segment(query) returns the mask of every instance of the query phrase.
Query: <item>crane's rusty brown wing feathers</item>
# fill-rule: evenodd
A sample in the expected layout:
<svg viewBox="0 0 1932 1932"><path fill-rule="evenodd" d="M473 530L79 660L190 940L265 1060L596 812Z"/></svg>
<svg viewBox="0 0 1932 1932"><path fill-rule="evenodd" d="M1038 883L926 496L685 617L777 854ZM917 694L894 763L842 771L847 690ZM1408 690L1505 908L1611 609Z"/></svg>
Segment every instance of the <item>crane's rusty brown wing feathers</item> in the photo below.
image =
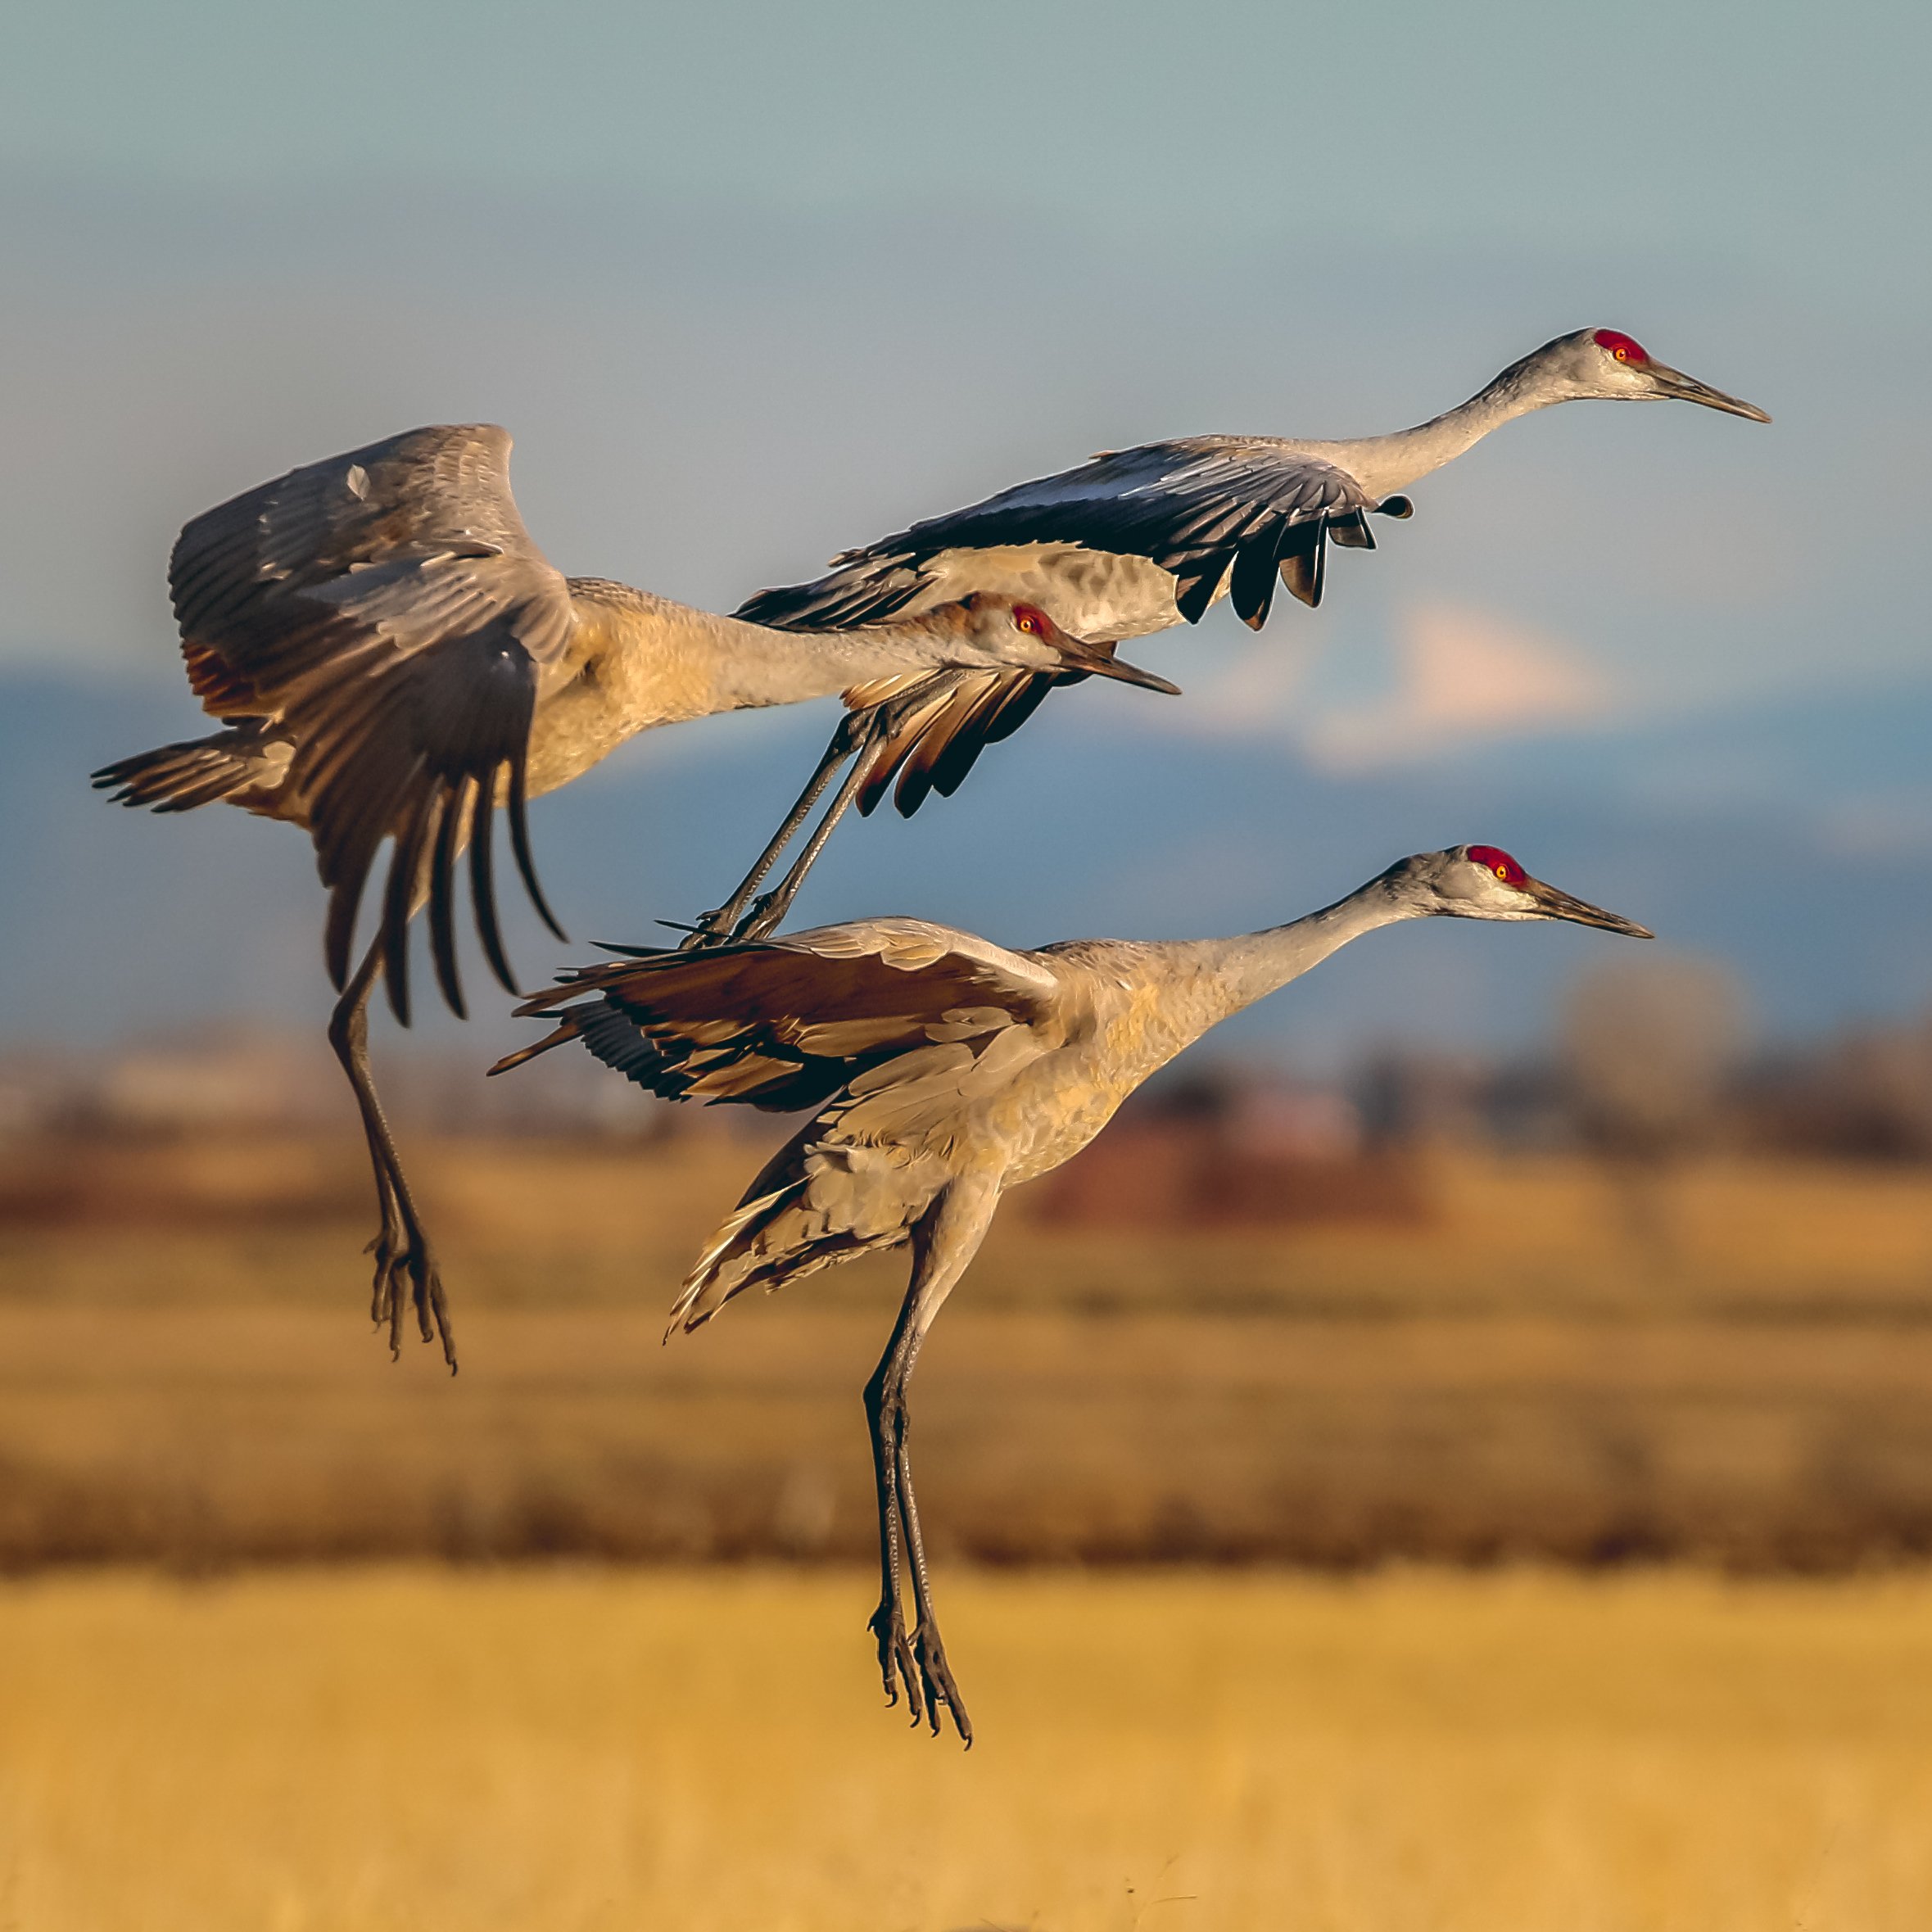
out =
<svg viewBox="0 0 1932 1932"><path fill-rule="evenodd" d="M516 991L497 921L490 853L497 793L505 794L515 862L539 913L558 931L537 881L527 831L525 769L532 717L544 679L560 671L573 620L568 586L531 541L509 493L508 432L489 424L421 428L292 472L199 516L183 528L170 562L170 587L192 680L210 712L276 717L296 740L290 780L306 809L330 903L325 951L335 984L346 981L358 909L382 841L395 840L381 919L386 975L398 1018L409 1019L405 929L418 894L427 882L435 965L446 998L462 1013L452 913L456 855L467 838L478 934L497 977Z"/></svg>
<svg viewBox="0 0 1932 1932"><path fill-rule="evenodd" d="M1277 576L1299 600L1313 606L1321 600L1326 542L1373 548L1365 516L1377 506L1344 469L1274 439L1206 436L1156 443L1103 455L1061 473L1021 484L959 511L921 522L867 546L840 554L828 574L808 584L762 590L739 608L738 617L779 627L818 628L876 622L897 613L921 594L932 559L946 554L948 595L971 591L970 552L1027 544L1061 545L1145 557L1172 575L1179 615L1197 622L1231 572L1230 594L1242 620L1257 630L1268 617Z"/></svg>
<svg viewBox="0 0 1932 1932"><path fill-rule="evenodd" d="M520 1016L557 1017L557 1030L492 1069L502 1072L569 1039L578 1039L605 1063L660 1096L752 1105L766 1111L788 1111L819 1105L866 1069L923 1046L971 1039L1011 1025L1035 1024L1049 1017L1060 984L1049 967L968 934L912 919L880 919L812 930L754 944L699 951L648 952L573 972L562 986L524 1002Z"/></svg>

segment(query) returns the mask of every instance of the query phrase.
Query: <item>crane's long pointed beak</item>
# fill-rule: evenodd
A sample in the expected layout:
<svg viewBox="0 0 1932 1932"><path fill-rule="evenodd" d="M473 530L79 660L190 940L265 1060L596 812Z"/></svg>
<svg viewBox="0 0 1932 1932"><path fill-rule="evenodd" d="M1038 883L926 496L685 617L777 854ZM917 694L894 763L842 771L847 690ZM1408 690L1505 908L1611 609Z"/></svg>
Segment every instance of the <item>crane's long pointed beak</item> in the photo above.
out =
<svg viewBox="0 0 1932 1932"><path fill-rule="evenodd" d="M1083 660L1079 668L1165 695L1182 695L1180 686L1156 674L1106 654L1097 654L1090 660Z"/></svg>
<svg viewBox="0 0 1932 1932"><path fill-rule="evenodd" d="M1581 900L1536 879L1527 880L1525 887L1544 917L1579 923L1624 935L1646 939L1656 936L1651 930L1631 921Z"/></svg>
<svg viewBox="0 0 1932 1932"><path fill-rule="evenodd" d="M1690 402L1767 424L1773 419L1762 409L1706 384L1667 365L1652 363L1648 370L1663 398Z"/></svg>

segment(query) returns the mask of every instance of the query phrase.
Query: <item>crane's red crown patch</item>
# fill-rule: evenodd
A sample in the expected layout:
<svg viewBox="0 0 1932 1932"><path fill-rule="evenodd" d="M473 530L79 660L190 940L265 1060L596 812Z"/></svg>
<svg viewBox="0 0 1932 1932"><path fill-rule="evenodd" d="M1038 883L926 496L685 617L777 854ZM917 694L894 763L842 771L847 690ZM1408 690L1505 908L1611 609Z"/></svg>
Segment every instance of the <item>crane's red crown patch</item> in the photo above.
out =
<svg viewBox="0 0 1932 1932"><path fill-rule="evenodd" d="M1468 855L1470 861L1491 871L1500 881L1511 885L1521 885L1526 882L1527 876L1523 868L1509 855L1499 848L1485 845L1469 847Z"/></svg>
<svg viewBox="0 0 1932 1932"><path fill-rule="evenodd" d="M1609 351L1617 360L1636 364L1645 364L1651 360L1647 351L1632 338L1620 332L1607 328L1596 331L1594 337L1595 343Z"/></svg>

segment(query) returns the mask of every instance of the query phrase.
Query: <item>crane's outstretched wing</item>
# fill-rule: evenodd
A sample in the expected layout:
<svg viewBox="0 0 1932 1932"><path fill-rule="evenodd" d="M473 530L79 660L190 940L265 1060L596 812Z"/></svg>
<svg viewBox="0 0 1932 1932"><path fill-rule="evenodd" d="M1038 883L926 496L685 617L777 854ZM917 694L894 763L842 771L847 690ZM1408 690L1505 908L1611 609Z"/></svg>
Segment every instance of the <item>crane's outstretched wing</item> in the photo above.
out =
<svg viewBox="0 0 1932 1932"><path fill-rule="evenodd" d="M445 996L462 1013L453 924L453 866L467 836L478 932L496 976L516 992L497 925L490 835L500 788L505 793L516 862L540 914L558 930L535 876L525 817L525 758L540 680L560 668L573 620L568 586L529 539L510 494L508 432L491 424L422 428L294 471L201 515L185 526L172 555L170 582L192 684L215 716L277 717L296 741L289 781L305 808L330 902L325 953L336 985L346 981L358 907L381 843L394 839L382 918L386 977L397 1016L407 1023L406 927L427 872L434 957Z"/></svg>
<svg viewBox="0 0 1932 1932"><path fill-rule="evenodd" d="M910 918L882 918L817 929L754 943L707 950L650 952L574 971L563 985L523 1003L520 1016L556 1017L557 1030L491 1070L502 1072L569 1039L580 1039L598 1057L648 1090L667 1097L741 1103L776 1112L817 1106L887 1061L902 1061L925 1049L980 1043L1005 1029L1047 1020L1061 985L1050 967L963 932Z"/></svg>
<svg viewBox="0 0 1932 1932"><path fill-rule="evenodd" d="M866 623L984 590L1033 598L1064 628L1087 639L1116 640L1201 617L1226 585L1238 615L1256 629L1267 618L1277 576L1306 604L1320 602L1327 542L1372 549L1367 513L1409 514L1405 499L1377 504L1338 466L1273 439L1205 436L1106 453L1070 470L1021 485L835 558L828 574L810 583L761 591L740 607L738 616L779 627L816 628Z"/></svg>

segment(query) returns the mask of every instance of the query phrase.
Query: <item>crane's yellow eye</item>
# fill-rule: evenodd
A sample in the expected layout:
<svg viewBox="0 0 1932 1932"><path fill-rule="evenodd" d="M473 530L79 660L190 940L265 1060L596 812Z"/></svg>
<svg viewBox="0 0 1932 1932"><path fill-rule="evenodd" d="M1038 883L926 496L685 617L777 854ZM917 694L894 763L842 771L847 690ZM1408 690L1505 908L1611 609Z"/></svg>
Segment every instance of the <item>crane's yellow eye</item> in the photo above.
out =
<svg viewBox="0 0 1932 1932"><path fill-rule="evenodd" d="M1613 351L1614 358L1620 362L1627 362L1628 359L1628 351L1621 346Z"/></svg>
<svg viewBox="0 0 1932 1932"><path fill-rule="evenodd" d="M1498 865L1494 869L1495 875L1498 879L1507 882L1509 879L1508 869L1504 865Z"/></svg>
<svg viewBox="0 0 1932 1932"><path fill-rule="evenodd" d="M1016 629L1021 633L1044 637L1049 635L1047 619L1039 609L1029 604L1017 604L1013 609L1012 618Z"/></svg>

